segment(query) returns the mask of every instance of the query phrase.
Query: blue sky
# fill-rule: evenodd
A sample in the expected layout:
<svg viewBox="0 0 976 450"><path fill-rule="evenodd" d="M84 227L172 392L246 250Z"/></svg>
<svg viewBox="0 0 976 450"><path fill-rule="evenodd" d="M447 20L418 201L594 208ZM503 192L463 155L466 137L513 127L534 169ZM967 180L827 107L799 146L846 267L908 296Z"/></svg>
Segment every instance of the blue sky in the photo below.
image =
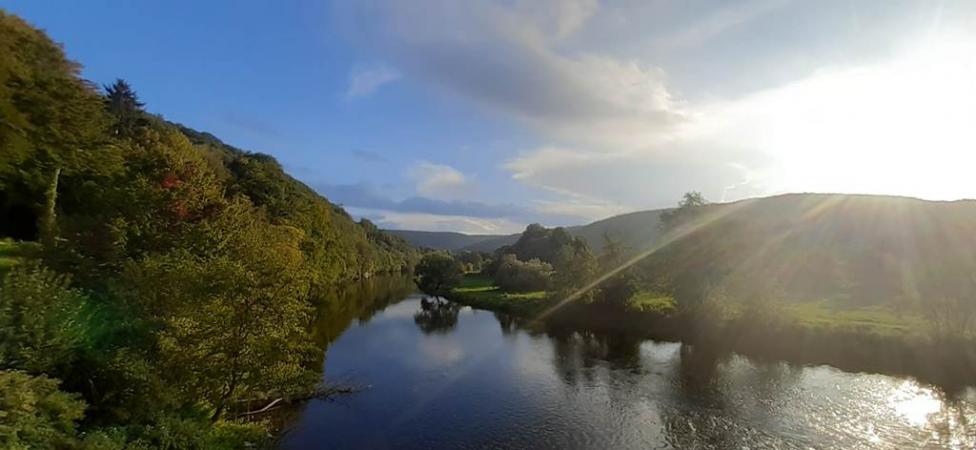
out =
<svg viewBox="0 0 976 450"><path fill-rule="evenodd" d="M233 145L274 155L288 171L353 212L387 227L490 233L513 232L536 220L549 225L577 224L631 210L670 206L687 190L699 190L716 202L791 191L858 192L952 199L976 196L976 183L966 168L976 163L976 137L970 120L976 113L976 4L970 2L744 0L740 1L432 0L315 2L206 1L197 2L53 1L0 1L0 5L45 30L85 67L83 76L101 85L120 77L132 83L152 112L218 136Z"/></svg>

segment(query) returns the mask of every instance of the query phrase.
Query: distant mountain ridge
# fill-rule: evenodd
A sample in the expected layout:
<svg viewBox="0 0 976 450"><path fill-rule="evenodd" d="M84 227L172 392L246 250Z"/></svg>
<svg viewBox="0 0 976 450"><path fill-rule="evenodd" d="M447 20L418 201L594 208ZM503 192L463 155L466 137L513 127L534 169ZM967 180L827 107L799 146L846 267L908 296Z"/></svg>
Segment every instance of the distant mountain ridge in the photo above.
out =
<svg viewBox="0 0 976 450"><path fill-rule="evenodd" d="M625 249L636 252L644 249L655 243L660 230L659 215L668 209L638 211L614 216L583 225L564 227L570 234L585 239L591 248L597 252L601 250L607 238L618 241ZM515 243L522 233L506 235L472 235L455 232L447 232L404 230L385 230L391 234L401 237L414 246L418 247L452 251L475 251L492 252L501 247Z"/></svg>
<svg viewBox="0 0 976 450"><path fill-rule="evenodd" d="M454 251L469 250L487 242L503 242L509 238L517 239L518 235L475 235L453 232L406 230L389 229L384 231L395 236L402 238L415 247ZM476 249L486 251L491 251L506 244L501 244L496 247L492 247L493 243Z"/></svg>

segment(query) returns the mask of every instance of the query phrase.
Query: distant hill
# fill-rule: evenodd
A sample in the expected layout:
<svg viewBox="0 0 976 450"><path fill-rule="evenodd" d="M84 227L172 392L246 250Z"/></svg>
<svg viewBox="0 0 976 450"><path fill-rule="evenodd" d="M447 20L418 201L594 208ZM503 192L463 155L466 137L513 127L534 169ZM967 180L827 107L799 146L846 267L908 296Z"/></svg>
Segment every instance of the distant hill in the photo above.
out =
<svg viewBox="0 0 976 450"><path fill-rule="evenodd" d="M466 251L493 252L497 249L504 246L513 244L518 240L522 233L517 233L515 234L494 236L463 247L461 250Z"/></svg>
<svg viewBox="0 0 976 450"><path fill-rule="evenodd" d="M645 249L655 242L659 233L659 215L667 209L657 210L641 211L614 216L585 225L565 227L570 234L583 238L595 252L599 252L603 247L605 236L620 241L624 248L634 252ZM401 237L414 246L453 251L474 251L491 252L503 246L514 244L522 233L506 235L470 235L461 233L403 230L385 230L391 234Z"/></svg>
<svg viewBox="0 0 976 450"><path fill-rule="evenodd" d="M421 231L409 230L384 230L390 234L400 237L415 247L454 251L475 249L490 252L504 244L494 246L493 242L514 236L513 242L519 235L472 235L455 232ZM478 246L489 241L488 245Z"/></svg>
<svg viewBox="0 0 976 450"><path fill-rule="evenodd" d="M633 212L619 215L604 219L582 226L566 227L570 234L580 237L586 240L592 250L598 253L602 250L606 238L617 240L627 252L635 252L643 250L653 245L657 240L660 233L660 214L668 209L666 209Z"/></svg>

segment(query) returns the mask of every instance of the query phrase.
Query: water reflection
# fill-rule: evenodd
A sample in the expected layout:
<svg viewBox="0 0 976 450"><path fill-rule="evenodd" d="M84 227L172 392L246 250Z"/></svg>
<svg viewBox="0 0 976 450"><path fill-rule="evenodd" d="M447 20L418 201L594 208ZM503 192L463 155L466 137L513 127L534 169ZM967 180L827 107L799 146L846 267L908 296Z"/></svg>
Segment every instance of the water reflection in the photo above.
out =
<svg viewBox="0 0 976 450"><path fill-rule="evenodd" d="M971 389L949 397L936 388L904 378L842 372L828 367L804 367L778 362L765 362L676 343L646 341L627 336L575 332L563 330L527 331L512 316L469 309L413 295L400 302L380 298L365 306L332 308L330 314L347 313L347 318L332 317L328 323L349 326L329 347L325 379L352 378L371 389L329 402L311 401L280 445L288 449L347 448L944 448L971 448L976 441L976 396Z"/></svg>
<svg viewBox="0 0 976 450"><path fill-rule="evenodd" d="M375 314L388 306L404 299L416 289L411 277L405 276L381 276L342 285L318 292L313 295L316 308L313 322L312 333L316 343L324 349L349 327L355 319L361 325L366 324Z"/></svg>
<svg viewBox="0 0 976 450"><path fill-rule="evenodd" d="M435 333L449 333L456 325L458 320L458 316L461 306L457 304L438 297L423 297L420 302L421 308L413 316L415 324L426 334Z"/></svg>

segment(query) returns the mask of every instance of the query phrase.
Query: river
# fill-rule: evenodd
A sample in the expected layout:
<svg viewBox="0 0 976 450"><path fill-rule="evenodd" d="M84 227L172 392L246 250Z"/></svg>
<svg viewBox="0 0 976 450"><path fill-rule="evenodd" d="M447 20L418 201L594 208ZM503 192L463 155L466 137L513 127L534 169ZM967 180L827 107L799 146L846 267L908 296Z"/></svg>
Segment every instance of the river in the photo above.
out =
<svg viewBox="0 0 976 450"><path fill-rule="evenodd" d="M533 448L571 449L644 448L972 448L976 443L976 388L947 394L936 387L902 377L846 372L825 366L802 366L781 362L756 361L737 354L715 357L681 344L607 335L527 331L503 315L446 304L428 304L401 279L344 292L341 301L322 312L318 334L327 347L323 377L330 382L361 387L362 391L306 403L281 438L279 448L295 450L347 448Z"/></svg>

